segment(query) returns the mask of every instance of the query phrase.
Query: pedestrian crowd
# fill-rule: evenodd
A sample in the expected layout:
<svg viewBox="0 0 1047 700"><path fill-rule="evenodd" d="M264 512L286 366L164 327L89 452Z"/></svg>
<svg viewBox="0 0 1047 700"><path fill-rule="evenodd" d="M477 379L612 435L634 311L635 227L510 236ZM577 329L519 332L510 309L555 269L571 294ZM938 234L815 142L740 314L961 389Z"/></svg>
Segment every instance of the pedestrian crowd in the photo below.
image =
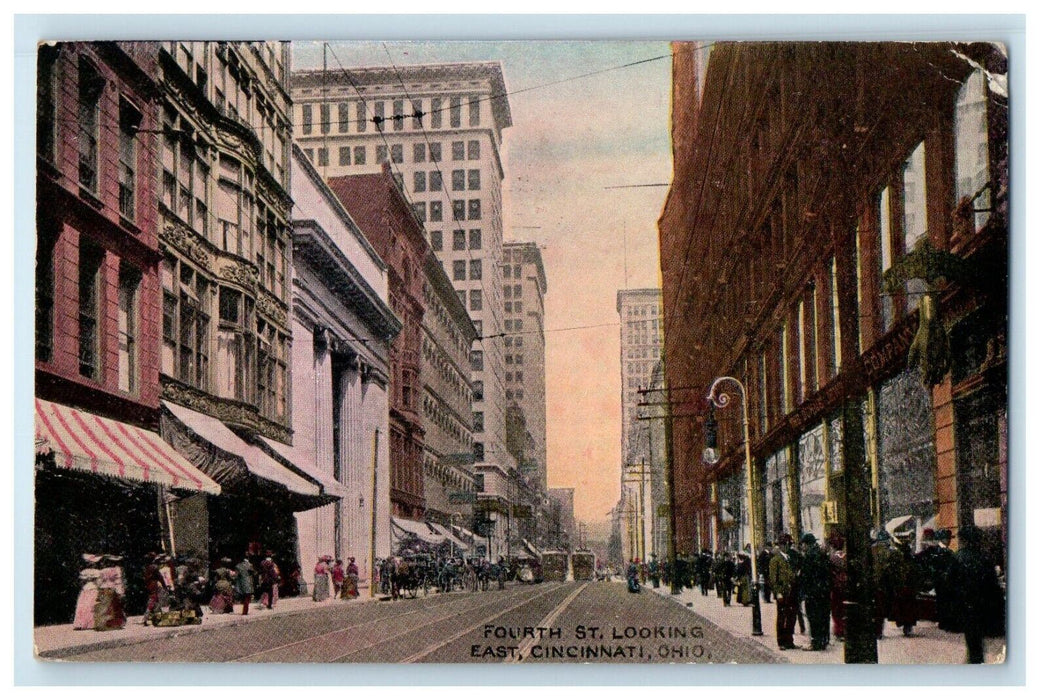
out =
<svg viewBox="0 0 1047 700"><path fill-rule="evenodd" d="M627 575L629 591L639 591L639 581L648 579L653 587L675 584L676 588L699 588L703 596L713 592L725 605L751 605L756 594L766 603L775 602L777 643L781 650L796 649L794 631L810 635L810 651L826 650L832 638L846 638L847 560L845 541L840 533L831 533L821 545L813 533L802 534L799 550L788 533L782 533L774 544L768 541L756 555L757 586L753 586L751 552L748 544L741 552L703 550L694 556L678 555L672 565L667 560L631 561ZM913 635L918 619L936 620L940 629L965 634L968 663L984 662L984 638L1004 635L1005 581L1000 567L995 567L983 550L981 531L975 527L960 527L957 550L952 550L950 530L924 530L920 552L913 552L911 532L876 532L871 542L872 566L870 581L872 588L871 614L877 638L882 638L885 622L892 621L906 637Z"/></svg>

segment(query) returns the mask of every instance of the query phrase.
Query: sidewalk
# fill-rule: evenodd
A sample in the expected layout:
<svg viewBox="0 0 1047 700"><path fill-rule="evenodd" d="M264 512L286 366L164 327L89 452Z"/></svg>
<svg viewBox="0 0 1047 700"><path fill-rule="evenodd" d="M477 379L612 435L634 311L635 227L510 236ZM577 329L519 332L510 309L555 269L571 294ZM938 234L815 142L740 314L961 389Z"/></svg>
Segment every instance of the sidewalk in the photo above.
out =
<svg viewBox="0 0 1047 700"><path fill-rule="evenodd" d="M202 624L171 627L156 627L142 625L142 615L129 616L124 629L107 631L83 630L74 630L72 624L42 626L33 629L35 655L42 658L71 656L75 654L121 646L147 640L170 638L209 629L248 624L256 621L330 607L355 605L382 600L382 597L368 598L366 589L361 592L361 597L354 600L336 600L331 598L321 603L314 602L310 596L302 596L279 599L274 610L259 609L257 602L252 602L248 616L240 615L241 605L236 606L237 612L226 614L211 614L205 605Z"/></svg>
<svg viewBox="0 0 1047 700"><path fill-rule="evenodd" d="M654 590L648 585L649 590L678 602L731 634L749 638L760 643L790 663L801 664L844 664L844 646L841 640L832 639L828 648L824 651L778 650L775 632L776 604L761 602L763 637L752 637L752 608L737 605L725 606L711 589L708 596L702 596L698 588L682 589L680 594L672 596L667 585ZM939 630L934 622L920 621L911 637L905 637L900 629L888 620L884 628L884 638L878 642L878 663L883 664L965 664L966 650L963 635ZM985 639L985 663L1001 663L1004 659L1004 639ZM810 636L798 634L793 635L795 644L800 647L810 647Z"/></svg>

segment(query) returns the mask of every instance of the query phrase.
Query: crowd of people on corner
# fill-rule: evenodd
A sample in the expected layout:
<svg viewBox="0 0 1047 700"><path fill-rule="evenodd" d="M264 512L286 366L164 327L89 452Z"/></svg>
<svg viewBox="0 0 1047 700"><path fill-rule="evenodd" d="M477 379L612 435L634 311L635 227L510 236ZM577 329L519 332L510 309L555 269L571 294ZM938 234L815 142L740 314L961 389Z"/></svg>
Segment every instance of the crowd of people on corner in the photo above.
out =
<svg viewBox="0 0 1047 700"><path fill-rule="evenodd" d="M757 586L753 586L750 545L739 552L703 550L694 556L677 555L674 563L653 556L649 562L632 561L627 570L628 591L639 592L641 580L649 580L653 588L675 584L676 589L698 587L704 596L712 591L725 605L752 605L754 592L766 603L775 602L777 643L781 650L795 649L794 630L810 635L810 650L826 650L832 638L846 638L847 558L844 536L832 532L822 546L811 532L802 536L797 550L789 533L782 533L774 544L768 541L756 556ZM959 549L952 550L950 530L924 530L920 552L913 552L911 531L891 535L881 529L872 540L872 617L877 638L882 638L885 621L891 620L907 636L911 636L919 619L936 620L940 629L964 634L969 664L984 662L984 638L1004 635L1004 593L1006 585L1002 568L993 564L983 551L981 530L972 526L958 529Z"/></svg>

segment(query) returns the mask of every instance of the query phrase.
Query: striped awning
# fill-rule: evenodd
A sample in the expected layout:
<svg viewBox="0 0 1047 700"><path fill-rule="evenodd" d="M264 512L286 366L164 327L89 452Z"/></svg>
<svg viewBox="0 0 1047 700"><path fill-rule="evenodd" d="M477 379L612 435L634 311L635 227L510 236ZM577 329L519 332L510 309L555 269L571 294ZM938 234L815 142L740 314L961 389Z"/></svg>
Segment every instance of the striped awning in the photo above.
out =
<svg viewBox="0 0 1047 700"><path fill-rule="evenodd" d="M218 484L182 457L156 433L84 411L36 398L35 443L38 455L53 454L57 467L81 470L103 475L143 482L155 483L175 488L219 494L221 490Z"/></svg>

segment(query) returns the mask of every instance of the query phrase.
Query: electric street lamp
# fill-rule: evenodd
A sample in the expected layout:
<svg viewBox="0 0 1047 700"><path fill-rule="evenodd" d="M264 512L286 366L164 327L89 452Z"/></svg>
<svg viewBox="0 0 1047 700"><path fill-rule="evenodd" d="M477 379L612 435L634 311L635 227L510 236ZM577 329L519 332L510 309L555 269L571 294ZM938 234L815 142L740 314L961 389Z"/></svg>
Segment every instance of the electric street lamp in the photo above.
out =
<svg viewBox="0 0 1047 700"><path fill-rule="evenodd" d="M719 461L720 455L717 446L717 426L713 412L717 408L725 408L730 402L730 395L723 391L717 393L717 387L723 382L733 383L739 391L741 398L741 410L745 458L749 495L748 501L751 548L750 555L751 577L752 625L752 636L763 636L758 584L758 574L756 557L757 537L755 521L755 475L751 457L746 391L743 384L736 378L729 376L720 376L711 384L707 399L710 404L710 413L706 425L706 448L703 453L703 457L707 463L714 464Z"/></svg>

